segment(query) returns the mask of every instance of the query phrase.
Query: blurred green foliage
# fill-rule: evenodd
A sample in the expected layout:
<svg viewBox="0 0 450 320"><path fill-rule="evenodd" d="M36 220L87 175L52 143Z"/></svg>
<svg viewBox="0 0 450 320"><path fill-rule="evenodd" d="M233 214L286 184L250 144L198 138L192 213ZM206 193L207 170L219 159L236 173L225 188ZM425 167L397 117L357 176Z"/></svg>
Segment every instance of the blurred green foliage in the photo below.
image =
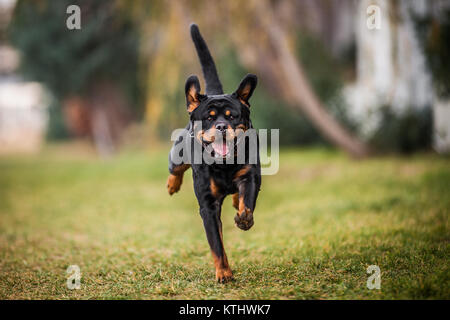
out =
<svg viewBox="0 0 450 320"><path fill-rule="evenodd" d="M85 95L96 82L106 79L112 81L122 89L139 120L146 113L147 120L155 133L165 141L174 128L184 127L188 118L185 108L184 81L193 70L200 70L195 51L189 40L178 31L183 24L172 4L161 2L140 2L128 6L119 1L93 0L28 1L18 0L9 32L11 43L22 52L21 72L30 79L44 83L50 90L56 100L50 107L50 126L48 132L50 138L63 138L68 136L60 108L64 98L74 94ZM331 52L317 36L301 30L294 34L296 54L313 89L328 111L342 124L351 130L356 129L357 125L347 117L347 106L341 94L345 76L354 72L355 47L349 47L342 57L333 56ZM255 128L280 128L280 144L285 145L314 144L329 144L298 108L291 106L263 85L261 80L252 99L252 120ZM412 151L416 149L429 147L431 138L431 118L430 111L416 113L412 111L402 117L394 115L387 108L383 108L382 125L371 141L382 150ZM448 17L439 22L428 20L417 21L417 29L432 71L439 94L450 95L450 69L446 60L450 51L450 23ZM233 92L244 75L249 72L239 61L239 49L229 40L230 36L218 29L206 40L211 47L226 92ZM68 30L66 26L66 7L71 4L78 4L82 10L82 30ZM151 52L143 53L139 45L140 41L150 46Z"/></svg>
<svg viewBox="0 0 450 320"><path fill-rule="evenodd" d="M434 80L436 94L441 97L446 98L450 98L450 64L448 63L450 55L450 10L448 9L440 13L439 18L430 16L422 17L414 16L415 25L421 44Z"/></svg>
<svg viewBox="0 0 450 320"><path fill-rule="evenodd" d="M62 110L60 107L60 103L54 99L51 103L48 108L49 124L46 134L46 138L51 141L64 140L68 139L70 137L70 133L65 125Z"/></svg>
<svg viewBox="0 0 450 320"><path fill-rule="evenodd" d="M381 110L381 124L371 140L371 143L380 151L399 151L405 153L410 153L418 150L431 148L432 132L432 115L431 106L420 110L415 110L409 107L407 113L400 115L395 114L390 106L384 106Z"/></svg>
<svg viewBox="0 0 450 320"><path fill-rule="evenodd" d="M87 93L97 81L106 79L119 85L123 90L131 105L138 107L143 105L138 102L143 91L139 89L138 72L138 48L139 40L138 33L130 16L121 13L115 6L115 1L99 0L66 0L52 1L48 0L36 1L19 0L14 11L14 17L9 29L9 37L13 45L22 52L20 72L27 78L43 83L50 91L57 101L53 108L60 106L63 98L76 94L82 95ZM66 19L70 16L66 12L66 8L73 3L80 6L82 12L81 19L81 30L69 30L66 26ZM62 122L59 116L62 113L51 109L49 136L65 136L61 127Z"/></svg>

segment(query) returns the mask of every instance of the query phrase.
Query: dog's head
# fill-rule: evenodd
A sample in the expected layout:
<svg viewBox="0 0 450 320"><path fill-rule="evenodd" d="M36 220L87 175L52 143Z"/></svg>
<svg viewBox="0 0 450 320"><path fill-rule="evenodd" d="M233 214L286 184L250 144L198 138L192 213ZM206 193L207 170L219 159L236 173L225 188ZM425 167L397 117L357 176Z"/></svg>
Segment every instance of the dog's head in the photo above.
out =
<svg viewBox="0 0 450 320"><path fill-rule="evenodd" d="M200 84L198 78L194 75L189 77L186 82L185 89L187 107L192 123L202 123L201 130L194 130L195 138L205 146L211 146L215 157L220 157L224 158L229 155L231 146L240 131L246 131L250 126L250 105L249 100L257 84L257 76L248 73L243 79L235 92L231 94L213 95L204 95L200 93Z"/></svg>

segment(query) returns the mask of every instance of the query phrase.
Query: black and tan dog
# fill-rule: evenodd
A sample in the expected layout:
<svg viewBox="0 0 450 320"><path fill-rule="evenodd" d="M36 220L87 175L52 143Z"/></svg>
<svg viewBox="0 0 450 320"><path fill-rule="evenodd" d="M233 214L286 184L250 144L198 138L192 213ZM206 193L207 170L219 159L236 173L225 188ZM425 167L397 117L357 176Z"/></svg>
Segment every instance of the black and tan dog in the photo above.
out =
<svg viewBox="0 0 450 320"><path fill-rule="evenodd" d="M192 38L200 60L206 84L206 93L201 95L199 80L195 75L189 77L186 82L185 89L187 108L190 117L190 121L185 131L174 144L169 155L169 169L170 173L167 184L168 191L170 195L178 191L182 183L184 172L191 167L193 172L194 189L200 208L200 213L214 260L216 271L216 281L225 282L232 279L232 272L229 266L223 244L221 214L221 208L224 198L231 194L233 198L233 205L238 211L234 219L237 226L243 230L249 230L253 225L253 215L261 181L259 154L257 149L256 161L251 165L248 145L245 149L245 159L241 164L215 163L209 164L205 163L197 164L191 161L174 162L174 155L181 156L177 145L188 140L201 146L202 150L209 148L213 157L225 159L234 153L238 137L237 132L252 129L249 100L257 84L257 79L255 75L248 74L241 82L237 90L231 94L224 94L213 60L206 44L199 31L197 25L192 24L190 28ZM202 130L195 130L195 124L201 124ZM193 154L188 158L193 159Z"/></svg>

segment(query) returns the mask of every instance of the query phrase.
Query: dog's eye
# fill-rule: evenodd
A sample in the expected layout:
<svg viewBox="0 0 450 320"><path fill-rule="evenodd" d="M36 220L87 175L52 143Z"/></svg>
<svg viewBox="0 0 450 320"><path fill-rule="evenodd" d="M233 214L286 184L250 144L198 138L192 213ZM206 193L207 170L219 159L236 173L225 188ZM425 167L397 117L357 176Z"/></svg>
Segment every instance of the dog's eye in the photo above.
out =
<svg viewBox="0 0 450 320"><path fill-rule="evenodd" d="M230 110L226 110L225 115L225 116L229 117L230 120L232 120L235 118L231 115L231 111Z"/></svg>
<svg viewBox="0 0 450 320"><path fill-rule="evenodd" d="M210 115L207 119L208 121L212 121L213 119Z"/></svg>

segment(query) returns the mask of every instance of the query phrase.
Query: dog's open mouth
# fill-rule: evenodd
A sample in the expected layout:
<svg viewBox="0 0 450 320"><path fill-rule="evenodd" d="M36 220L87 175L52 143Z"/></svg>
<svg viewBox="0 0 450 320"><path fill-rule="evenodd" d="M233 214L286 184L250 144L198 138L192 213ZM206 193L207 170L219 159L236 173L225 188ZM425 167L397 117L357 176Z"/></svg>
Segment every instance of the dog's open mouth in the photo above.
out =
<svg viewBox="0 0 450 320"><path fill-rule="evenodd" d="M226 158L231 157L234 149L234 154L236 154L238 145L242 140L244 130L238 130L232 131L230 130L225 133L212 135L207 132L201 131L197 134L197 140L201 142L207 153L216 158Z"/></svg>
<svg viewBox="0 0 450 320"><path fill-rule="evenodd" d="M202 141L206 149L210 154L216 158L227 158L231 153L232 148L233 150L234 144L234 139L227 140L225 137L221 139L214 139L214 141L210 142L206 141Z"/></svg>
<svg viewBox="0 0 450 320"><path fill-rule="evenodd" d="M215 153L215 155L222 157L226 157L228 154L230 149L228 144L226 140L222 140L224 141L216 141L211 144L212 147Z"/></svg>

